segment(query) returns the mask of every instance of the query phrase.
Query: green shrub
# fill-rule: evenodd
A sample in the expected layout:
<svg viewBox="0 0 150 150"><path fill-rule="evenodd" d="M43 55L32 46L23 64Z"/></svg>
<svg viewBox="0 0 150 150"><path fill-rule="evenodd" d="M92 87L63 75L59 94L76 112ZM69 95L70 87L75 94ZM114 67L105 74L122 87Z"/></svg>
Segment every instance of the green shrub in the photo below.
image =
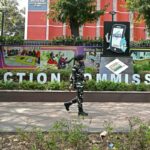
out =
<svg viewBox="0 0 150 150"><path fill-rule="evenodd" d="M19 85L18 87L19 84L15 82L4 82L0 81L0 88L1 90L5 89L10 90L15 90L19 89Z"/></svg>
<svg viewBox="0 0 150 150"><path fill-rule="evenodd" d="M19 72L24 72L27 74L24 78L23 82L22 83L18 83L18 78L16 75L17 70L13 71L13 78L12 76L13 82L8 82L4 83L3 79L2 75L6 72L8 71L4 70L0 70L0 78L1 80L0 85L0 89L17 90L21 89L26 90L35 90L33 89L42 90L68 90L70 82L69 84L69 82L71 70L55 70L55 73L59 72L61 75L61 82L59 83L55 81L49 81L51 80L50 73L51 75L51 70L48 70L44 72L47 74L48 82L44 84L41 84L36 81L37 79L37 74L41 72L39 70L35 71L34 76L34 80L33 82L27 81L29 80L29 76L27 75L31 72L28 70L21 71ZM91 80L87 80L85 83L85 85L84 89L88 91L150 91L150 85L147 85L143 83L137 85L135 84L130 83L128 84L122 82L120 83L116 83L109 81L102 81L96 82L95 78ZM95 69L89 67L86 71L89 73L92 73L92 76L95 72L96 74ZM150 73L147 71L145 71L141 73L141 78L144 78L145 74ZM144 82L144 79L143 80Z"/></svg>
<svg viewBox="0 0 150 150"><path fill-rule="evenodd" d="M136 87L137 85L132 83L130 84L128 84L128 91L136 91Z"/></svg>
<svg viewBox="0 0 150 150"><path fill-rule="evenodd" d="M54 39L50 41L37 41L39 40L35 41L31 40L30 42L30 40L26 41L21 38L22 37L16 36L0 36L0 43L10 45L25 45L23 44L30 45L38 45L36 44L41 45L43 45L43 43L47 45L61 45L76 46L80 46L84 45L91 46L102 46L103 40L101 37L99 39L95 38L96 39L89 39L91 38L84 39L81 37L74 38L70 36L66 37L66 38L62 36L58 37L57 37Z"/></svg>
<svg viewBox="0 0 150 150"><path fill-rule="evenodd" d="M61 80L64 81L68 81L70 78L71 73L71 69L60 69L59 72L61 75Z"/></svg>
<svg viewBox="0 0 150 150"><path fill-rule="evenodd" d="M46 90L47 88L47 86L46 85L35 82L25 81L23 81L23 82L19 84L19 88L21 89L28 90Z"/></svg>
<svg viewBox="0 0 150 150"><path fill-rule="evenodd" d="M87 134L83 132L84 126L82 124L74 123L70 125L69 128L70 128L69 132L68 137L67 139L70 145L70 147L73 147L75 149L85 149L84 146L85 148L85 143L87 139Z"/></svg>
<svg viewBox="0 0 150 150"><path fill-rule="evenodd" d="M1 82L3 80L3 76L5 72L8 72L6 70L0 69L0 80Z"/></svg>
<svg viewBox="0 0 150 150"><path fill-rule="evenodd" d="M108 82L109 85L106 87L106 91L115 91L117 89L118 83L112 82Z"/></svg>
<svg viewBox="0 0 150 150"><path fill-rule="evenodd" d="M96 89L99 91L106 91L108 87L111 83L110 81L99 81L101 82L97 82L96 85Z"/></svg>
<svg viewBox="0 0 150 150"><path fill-rule="evenodd" d="M113 122L108 121L104 121L104 123L103 127L107 133L106 137L104 137L102 141L102 139L100 139L99 133L92 133L85 132L87 128L79 121L81 120L75 120L73 119L68 121L68 120L63 119L59 121L56 121L51 127L48 132L45 133L44 131L40 129L35 127L34 129L29 132L27 132L23 130L18 129L18 140L24 142L28 148L28 149L35 150L39 150L37 149L44 150L70 150L100 150L109 149L107 144L111 143L113 144L113 148L111 149L122 150L149 150L150 144L150 132L149 123L146 122L137 117L129 117L128 120L128 132L121 132L118 133L114 132ZM91 138L91 134L92 136L94 138ZM94 141L95 143L92 142ZM125 130L126 131L126 127Z"/></svg>
<svg viewBox="0 0 150 150"><path fill-rule="evenodd" d="M95 91L96 89L96 82L93 80L88 80L85 84L85 88L84 86L85 90L87 90L90 91L88 90Z"/></svg>
<svg viewBox="0 0 150 150"><path fill-rule="evenodd" d="M116 90L117 91L129 91L129 84L122 82L120 83L116 83L116 88L115 86Z"/></svg>
<svg viewBox="0 0 150 150"><path fill-rule="evenodd" d="M56 121L49 130L48 133L44 133L43 130L40 129L35 127L31 132L26 132L22 130L18 129L19 140L22 141L26 141L28 145L28 149L35 150L62 150L66 149L83 150L88 149L84 147L87 145L85 143L87 139L87 135L83 130L85 127L79 122L71 122L63 119L59 121Z"/></svg>
<svg viewBox="0 0 150 150"><path fill-rule="evenodd" d="M114 133L113 123L107 123L107 126L105 126L105 130L106 130L108 134L107 139L108 140L104 141L107 146L108 143L112 143L113 144L113 148L111 149L122 150L149 150L150 144L150 132L149 123L146 123L142 121L142 120L137 117L129 117L128 120L129 124L129 128L128 132L124 133Z"/></svg>
<svg viewBox="0 0 150 150"><path fill-rule="evenodd" d="M150 90L150 86L143 83L139 84L137 84L136 87L136 91L149 91Z"/></svg>
<svg viewBox="0 0 150 150"><path fill-rule="evenodd" d="M92 67L86 67L85 69L85 73L90 73L92 75L92 79L95 80L96 80L96 76L97 72L96 68Z"/></svg>
<svg viewBox="0 0 150 150"><path fill-rule="evenodd" d="M2 44L13 45L23 45L24 41L22 38L23 37L17 36L7 36L1 37L0 35L0 42L4 43Z"/></svg>
<svg viewBox="0 0 150 150"><path fill-rule="evenodd" d="M143 70L141 65L135 64L133 65L134 71L134 73L137 74Z"/></svg>
<svg viewBox="0 0 150 150"><path fill-rule="evenodd" d="M34 70L34 73L33 70L19 70L19 72L26 73L26 77L25 75L24 80L29 80L29 74L32 73L33 73L33 81L36 81L37 79L37 75L42 72L46 74L47 76L47 80L50 81L51 79L51 73L56 73L54 74L60 73L61 75L61 81L68 81L70 77L71 73L71 69L50 69L42 71L40 70ZM13 78L13 80L18 82L19 78L16 76L16 72L17 74L18 70L11 70L11 71L13 75L12 80ZM0 80L3 80L3 77L4 73L8 72L8 70L0 70Z"/></svg>
<svg viewBox="0 0 150 150"><path fill-rule="evenodd" d="M145 59L147 60L136 60L134 63L134 73L139 73L139 74L144 71L150 71L150 59Z"/></svg>
<svg viewBox="0 0 150 150"><path fill-rule="evenodd" d="M85 69L85 73L87 73L96 74L96 68L90 67L86 67Z"/></svg>
<svg viewBox="0 0 150 150"><path fill-rule="evenodd" d="M48 90L60 90L60 83L55 81L51 82L48 82Z"/></svg>
<svg viewBox="0 0 150 150"><path fill-rule="evenodd" d="M61 82L60 83L60 90L68 90L69 88L70 83L68 82L63 81Z"/></svg>

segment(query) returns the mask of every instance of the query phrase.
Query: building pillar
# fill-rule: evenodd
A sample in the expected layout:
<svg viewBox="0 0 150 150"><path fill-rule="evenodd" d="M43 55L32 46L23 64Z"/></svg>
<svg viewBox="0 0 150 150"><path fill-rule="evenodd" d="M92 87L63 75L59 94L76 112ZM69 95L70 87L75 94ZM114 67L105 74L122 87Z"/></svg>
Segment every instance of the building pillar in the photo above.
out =
<svg viewBox="0 0 150 150"><path fill-rule="evenodd" d="M46 40L49 40L49 18L47 17L46 32ZM50 0L48 0L47 3L48 3L47 8L47 13L48 15L49 11Z"/></svg>
<svg viewBox="0 0 150 150"><path fill-rule="evenodd" d="M115 12L117 12L117 3L118 5L117 0L113 0L112 3L112 10ZM116 14L112 17L114 17L114 21L117 21L117 15Z"/></svg>
<svg viewBox="0 0 150 150"><path fill-rule="evenodd" d="M66 37L66 23L63 23L63 36Z"/></svg>
<svg viewBox="0 0 150 150"><path fill-rule="evenodd" d="M129 16L130 28L130 40L133 41L134 39L134 16L132 12L129 12Z"/></svg>
<svg viewBox="0 0 150 150"><path fill-rule="evenodd" d="M145 26L145 31L146 39L150 39L149 33L150 34L147 29L147 26Z"/></svg>
<svg viewBox="0 0 150 150"><path fill-rule="evenodd" d="M99 17L96 23L96 38L98 39L100 36L100 17ZM100 6L101 0L97 0L97 10L100 10Z"/></svg>
<svg viewBox="0 0 150 150"><path fill-rule="evenodd" d="M28 34L27 36L28 30L28 0L26 2L25 16L25 24L24 35L24 39L27 40L27 38Z"/></svg>
<svg viewBox="0 0 150 150"><path fill-rule="evenodd" d="M83 37L83 29L84 25L82 25L79 29L79 36L82 37Z"/></svg>

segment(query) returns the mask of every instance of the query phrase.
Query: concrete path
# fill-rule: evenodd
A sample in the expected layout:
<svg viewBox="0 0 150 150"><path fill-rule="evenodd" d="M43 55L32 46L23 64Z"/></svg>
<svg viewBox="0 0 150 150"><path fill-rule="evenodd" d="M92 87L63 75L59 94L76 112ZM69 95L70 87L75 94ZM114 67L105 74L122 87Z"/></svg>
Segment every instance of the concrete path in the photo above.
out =
<svg viewBox="0 0 150 150"><path fill-rule="evenodd" d="M78 117L77 112L77 106L76 104L71 106L70 111L71 112L67 112L64 108L63 103L59 103L27 102L13 102L9 103L1 102L0 105L0 132L15 132L17 128L26 129L24 130L29 130L36 126L41 128L45 130L48 130L54 122L64 119L73 121L75 120L87 126L87 130L93 132L99 132L103 130L106 123L111 123L116 131L126 131L129 129L128 118L133 117L138 117L144 121L149 121L150 119L150 103L95 103L97 102L89 103L84 103L84 107L85 111L89 113L89 116L84 118L80 117Z"/></svg>

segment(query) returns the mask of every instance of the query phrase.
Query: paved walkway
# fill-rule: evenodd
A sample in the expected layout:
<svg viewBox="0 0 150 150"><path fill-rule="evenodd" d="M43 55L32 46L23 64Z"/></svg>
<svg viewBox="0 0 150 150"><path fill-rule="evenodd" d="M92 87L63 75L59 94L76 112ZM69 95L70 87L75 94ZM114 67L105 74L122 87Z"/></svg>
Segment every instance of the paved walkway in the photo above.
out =
<svg viewBox="0 0 150 150"><path fill-rule="evenodd" d="M76 120L86 125L88 130L92 132L97 132L103 130L105 122L111 122L111 123L116 131L125 131L129 128L128 123L128 118L137 116L138 117L145 121L149 121L150 119L150 103L95 103L97 102L91 103L84 103L84 107L85 111L89 113L89 116L85 118L79 117L78 118L77 111L77 105L73 105L70 109L71 109L69 113L64 109L63 103L53 103L25 102L19 102L6 103L2 102L1 104L0 102L0 132L15 132L17 128L21 128L24 129L29 130L35 126L39 127L45 130L48 130L54 122L55 122L62 119L72 120Z"/></svg>

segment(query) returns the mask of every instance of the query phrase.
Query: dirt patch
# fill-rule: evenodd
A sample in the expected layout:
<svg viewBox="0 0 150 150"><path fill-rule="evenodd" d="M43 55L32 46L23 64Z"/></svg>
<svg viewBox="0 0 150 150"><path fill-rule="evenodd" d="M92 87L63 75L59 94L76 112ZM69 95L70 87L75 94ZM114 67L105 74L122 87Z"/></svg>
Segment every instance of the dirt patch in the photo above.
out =
<svg viewBox="0 0 150 150"><path fill-rule="evenodd" d="M0 137L0 149L3 150L31 150L32 147L34 147L34 142L36 143L36 141L34 141L33 143L33 139L28 140L26 139L22 139L25 138L20 135L16 134L1 134ZM83 149L81 150L97 150L103 147L103 150L107 149L107 145L106 142L102 141L100 137L100 134L98 133L94 133L96 134L88 134L86 141L84 144ZM52 150L56 148L51 149L49 148L45 148L41 146L40 147L40 142L39 144L35 150ZM59 150L64 150L63 147L67 147L66 148L65 150L72 150L76 150L70 145L67 146L62 146L62 148L62 149ZM48 134L45 134L45 138L47 135ZM63 143L58 143L61 144Z"/></svg>

